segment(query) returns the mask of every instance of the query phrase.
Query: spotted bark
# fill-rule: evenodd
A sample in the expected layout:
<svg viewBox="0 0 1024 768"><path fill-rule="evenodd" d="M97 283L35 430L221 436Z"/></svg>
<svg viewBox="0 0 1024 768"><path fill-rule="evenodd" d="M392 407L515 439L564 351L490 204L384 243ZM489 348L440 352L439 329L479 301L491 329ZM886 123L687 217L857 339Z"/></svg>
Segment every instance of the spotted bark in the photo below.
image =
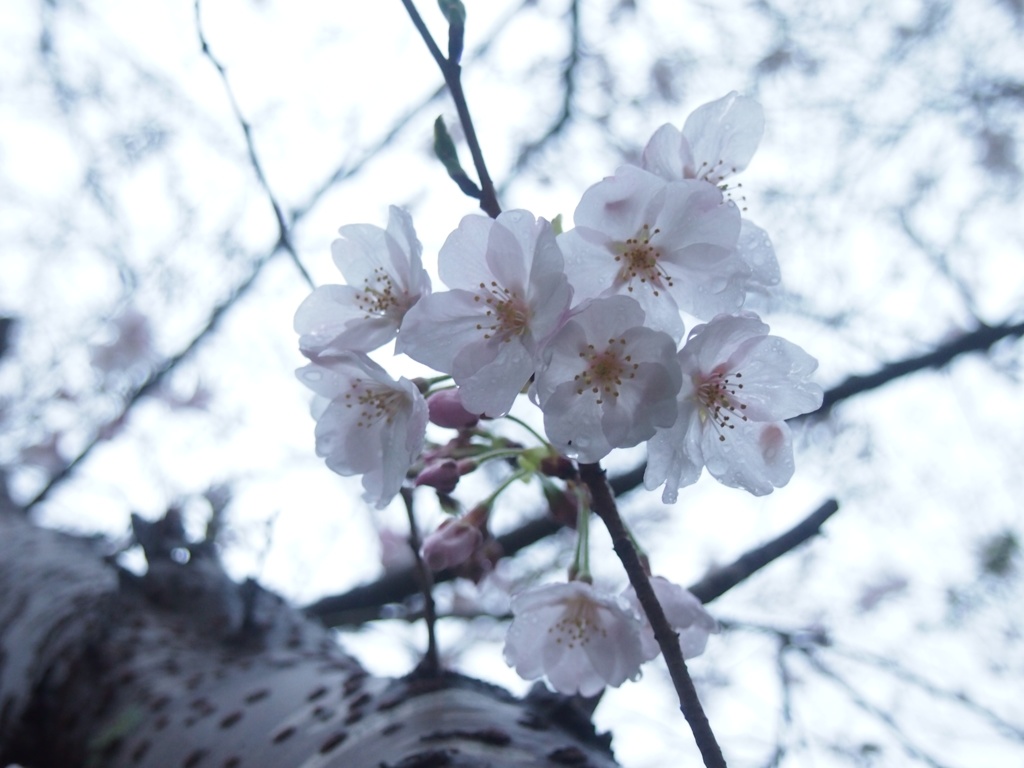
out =
<svg viewBox="0 0 1024 768"><path fill-rule="evenodd" d="M211 553L195 547L185 552L162 530L147 544L150 572L139 578L119 571L92 542L33 526L15 514L0 514L0 765L18 763L29 768L249 768L289 766L308 768L437 768L539 766L615 766L606 739L596 736L588 719L568 701L548 695L521 700L485 683L454 675L372 678L338 646L331 634L252 582L239 585L228 580Z"/></svg>

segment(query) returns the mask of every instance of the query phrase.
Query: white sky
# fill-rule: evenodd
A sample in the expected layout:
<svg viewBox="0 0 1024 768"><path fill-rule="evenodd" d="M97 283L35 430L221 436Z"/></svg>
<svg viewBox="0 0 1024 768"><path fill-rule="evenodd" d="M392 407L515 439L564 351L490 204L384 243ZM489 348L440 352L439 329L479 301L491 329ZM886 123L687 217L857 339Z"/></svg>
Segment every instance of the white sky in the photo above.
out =
<svg viewBox="0 0 1024 768"><path fill-rule="evenodd" d="M767 322L820 358L823 385L926 349L976 322L1020 321L1024 299L1019 170L981 167L985 135L1020 137L1020 111L983 110L967 91L989 82L1024 78L1018 38L1005 6L958 2L932 38L908 36L935 3L780 3L788 28L738 2L681 4L664 0L612 19L613 2L583 3L586 51L607 57L580 69L579 123L509 187L502 203L568 219L584 189L608 173L666 119L679 124L694 107L733 89L757 93L769 118L764 144L743 179L750 217L771 232L783 268L783 291L758 306ZM17 362L0 365L4 463L56 430L60 454L74 456L90 425L117 406L100 394L87 352L109 333L104 321L130 305L153 319L155 352L172 355L202 326L211 306L273 245L277 232L212 64L199 54L191 3L41 3L7 0L0 12L0 310L24 318L17 340ZM792 629L825 625L836 643L829 660L869 700L898 719L909 741L952 766L1015 765L1024 749L985 721L842 653L890 658L947 691L962 690L1021 728L1020 580L982 580L975 555L985 536L1022 529L1020 456L1024 446L1019 344L996 353L1000 368L976 356L937 374L922 374L851 402L800 440L797 476L789 486L762 500L703 481L669 510L652 498L624 502L660 573L685 582L785 529L832 494L844 505L825 538L772 567L714 607L720 618ZM290 316L309 290L281 254L172 383L184 398L199 384L212 398L208 410L173 409L160 399L147 400L40 513L46 523L122 535L132 510L155 516L173 499L227 479L237 482L226 561L237 576L255 575L299 602L354 586L379 572L375 526L401 526L398 509L372 516L358 500L358 480L336 478L316 460ZM331 173L367 155L386 131L438 88L440 77L398 3L236 2L205 2L204 29L254 133L268 180L286 210L305 208ZM784 766L848 765L828 743L884 745L874 765L905 765L911 750L795 654L787 657L795 695L792 723L780 721L774 636L738 629L717 639L694 668L733 766L763 765L781 731L794 749ZM563 1L542 0L511 15L518 2L470 0L467 51L494 39L486 57L466 60L467 92L493 175L502 183L521 143L539 135L561 106L557 80L567 43ZM427 255L434 253L462 216L474 210L429 154L432 120L455 113L444 97L416 113L389 148L314 202L293 233L304 264L319 284L338 280L328 253L338 225L357 222L384 224L389 203L410 208ZM681 764L694 750L657 666L639 683L609 693L596 719L616 732L616 753L627 768ZM465 646L460 669L524 690L500 659L501 629L474 624L468 631L445 622L440 629L449 647ZM373 671L404 673L423 632L384 623L345 640ZM526 491L497 511L496 527L507 527L536 506ZM778 49L793 62L774 76L754 77L755 66ZM659 68L679 100L650 98L652 68ZM615 561L598 555L598 576L622 584ZM14 475L14 491L30 496L41 475ZM526 561L537 568L556 556L544 548ZM425 1L420 9L439 33L437 8ZM43 29L50 32L53 55L39 57ZM873 588L886 595L870 609L862 601ZM78 96L61 103L57 87Z"/></svg>

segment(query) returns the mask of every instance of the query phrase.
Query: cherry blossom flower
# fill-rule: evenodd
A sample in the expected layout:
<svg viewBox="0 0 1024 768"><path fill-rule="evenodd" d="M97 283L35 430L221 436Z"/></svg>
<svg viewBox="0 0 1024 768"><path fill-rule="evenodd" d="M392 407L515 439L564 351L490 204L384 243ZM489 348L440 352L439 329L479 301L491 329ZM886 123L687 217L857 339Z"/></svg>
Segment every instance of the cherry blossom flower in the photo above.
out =
<svg viewBox="0 0 1024 768"><path fill-rule="evenodd" d="M295 313L294 328L300 335L300 348L309 358L330 351L348 350L368 352L378 348L394 338L407 311L423 296L430 293L430 280L421 263L421 248L408 213L391 205L387 230L368 224L345 225L338 230L342 237L332 242L332 257L348 285L329 285L316 288Z"/></svg>
<svg viewBox="0 0 1024 768"><path fill-rule="evenodd" d="M523 678L530 680L545 676L556 691L568 695L594 696L607 686L617 687L629 679L635 679L644 660L639 620L618 597L600 592L588 583L574 581L562 584L551 584L523 591L512 598L513 619L507 634L504 650L505 661Z"/></svg>
<svg viewBox="0 0 1024 768"><path fill-rule="evenodd" d="M535 371L541 345L562 323L571 302L571 290L563 270L563 258L548 222L520 209L502 213L494 220L478 215L466 216L439 252L439 275L452 290L426 297L406 316L396 350L455 378L464 407L471 412L497 416L505 414Z"/></svg>
<svg viewBox="0 0 1024 768"><path fill-rule="evenodd" d="M704 652L709 634L718 634L719 627L715 619L708 614L699 600L688 590L661 577L655 576L650 579L651 585L671 627L678 633L680 646L685 659L694 658ZM632 586L624 591L622 596L638 615L642 617L641 642L645 660L656 658L661 652L650 624Z"/></svg>
<svg viewBox="0 0 1024 768"><path fill-rule="evenodd" d="M379 509L385 507L399 491L410 467L421 451L428 417L426 402L414 384L405 378L395 381L378 365L362 353L340 352L322 357L297 371L297 377L320 397L314 404L316 452L334 472L342 476L361 475L365 499Z"/></svg>
<svg viewBox="0 0 1024 768"><path fill-rule="evenodd" d="M676 419L675 397L682 381L675 351L675 344L668 334L644 326L645 314L636 301L626 296L614 296L587 302L577 310L545 348L545 364L537 374L534 393L543 412L547 437L560 453L585 463L597 462L616 447L631 447L653 436L657 427L670 427Z"/></svg>
<svg viewBox="0 0 1024 768"><path fill-rule="evenodd" d="M722 98L699 107L687 118L682 131L669 124L663 125L655 132L642 153L641 166L668 180L685 179L700 179L716 185L747 167L762 138L765 124L763 110L757 101L733 91Z"/></svg>
<svg viewBox="0 0 1024 768"><path fill-rule="evenodd" d="M790 431L784 420L819 408L823 395L821 387L807 379L817 366L816 360L796 345L780 337L768 335L769 327L752 313L716 316L710 323L695 327L678 355L684 379L678 398L678 418L672 427L660 430L648 443L648 464L644 481L649 491L664 483L663 500L667 503L675 502L678 488L695 483L705 465L712 476L727 486L745 489L755 495L764 495L788 482L794 470Z"/></svg>
<svg viewBox="0 0 1024 768"><path fill-rule="evenodd" d="M725 201L719 188L700 181L684 180L667 183L663 178L635 166L623 166L613 175L587 189L574 213L575 228L559 236L559 243L565 255L567 269L577 300L624 293L637 300L647 315L649 327L668 332L676 342L682 338L684 330L680 309L702 318L739 309L744 299L743 287L750 271L737 252L737 241L740 231L740 213L733 203Z"/></svg>
<svg viewBox="0 0 1024 768"><path fill-rule="evenodd" d="M640 166L667 181L697 179L728 188L724 180L746 168L760 142L764 128L763 110L756 100L732 92L723 98L700 107L690 115L681 131L671 124L663 125L654 133L642 153ZM739 256L751 271L746 288L757 290L778 284L780 277L778 263L770 240L764 231L744 217L737 246Z"/></svg>

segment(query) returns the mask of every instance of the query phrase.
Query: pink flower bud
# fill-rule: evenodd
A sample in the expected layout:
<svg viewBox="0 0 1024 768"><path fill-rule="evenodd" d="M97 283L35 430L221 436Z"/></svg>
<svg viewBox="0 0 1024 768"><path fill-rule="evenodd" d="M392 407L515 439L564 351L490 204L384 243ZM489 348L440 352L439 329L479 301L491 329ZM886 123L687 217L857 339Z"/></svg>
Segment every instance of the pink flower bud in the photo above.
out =
<svg viewBox="0 0 1024 768"><path fill-rule="evenodd" d="M483 534L480 528L462 519L447 520L440 525L438 529L426 537L421 548L421 555L431 570L438 571L457 566L469 559L483 542Z"/></svg>
<svg viewBox="0 0 1024 768"><path fill-rule="evenodd" d="M475 425L479 419L479 415L471 413L464 408L458 389L445 389L432 394L427 400L430 421L438 426L455 429L469 428Z"/></svg>
<svg viewBox="0 0 1024 768"><path fill-rule="evenodd" d="M455 488L461 475L458 463L450 458L429 464L420 472L415 481L416 486L424 485L432 487L445 494L451 493Z"/></svg>
<svg viewBox="0 0 1024 768"><path fill-rule="evenodd" d="M574 529L576 528L579 509L578 501L575 495L566 492L552 485L545 484L542 489L548 504L551 515L561 525Z"/></svg>

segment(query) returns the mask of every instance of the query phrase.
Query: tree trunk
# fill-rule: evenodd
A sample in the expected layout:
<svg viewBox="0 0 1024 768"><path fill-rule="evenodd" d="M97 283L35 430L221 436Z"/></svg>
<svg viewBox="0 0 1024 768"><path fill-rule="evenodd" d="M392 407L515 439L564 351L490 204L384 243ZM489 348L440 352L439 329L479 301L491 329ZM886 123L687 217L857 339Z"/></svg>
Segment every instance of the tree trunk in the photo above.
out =
<svg viewBox="0 0 1024 768"><path fill-rule="evenodd" d="M29 768L84 767L225 768L299 766L306 768L409 768L547 766L615 766L607 740L595 734L587 716L562 697L539 695L521 701L488 684L455 675L415 675L395 680L373 678L339 648L330 633L251 581L240 586L226 578L210 547L184 542L176 516L135 528L151 566L144 578L126 574L104 558L101 543L34 527L18 514L0 512L0 768L14 761Z"/></svg>

